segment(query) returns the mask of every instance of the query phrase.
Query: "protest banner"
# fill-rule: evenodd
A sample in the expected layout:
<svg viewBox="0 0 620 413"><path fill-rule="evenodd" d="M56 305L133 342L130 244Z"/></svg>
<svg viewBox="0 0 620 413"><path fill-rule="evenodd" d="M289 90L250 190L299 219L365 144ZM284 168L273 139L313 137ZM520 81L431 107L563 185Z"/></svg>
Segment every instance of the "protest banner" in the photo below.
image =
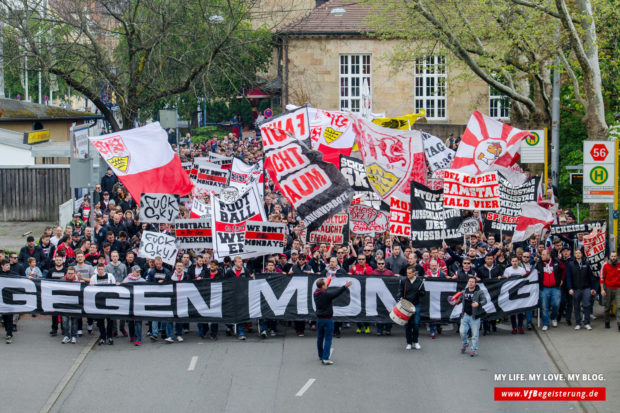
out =
<svg viewBox="0 0 620 413"><path fill-rule="evenodd" d="M411 181L411 227L410 236L413 248L417 248L437 246L441 246L443 241L449 243L462 240L462 233L458 232L462 219L460 210L451 208L444 208L443 203L443 190L433 190L419 183Z"/></svg>
<svg viewBox="0 0 620 413"><path fill-rule="evenodd" d="M194 197L192 201L191 209L190 214L190 218L193 219L201 217L205 215L208 215L209 213L210 206L207 204L203 202L196 197Z"/></svg>
<svg viewBox="0 0 620 413"><path fill-rule="evenodd" d="M389 222L390 234L393 236L402 236L409 237L411 229L411 203L394 198L390 198L390 213Z"/></svg>
<svg viewBox="0 0 620 413"><path fill-rule="evenodd" d="M551 225L551 235L556 235L560 234L565 235L573 235L579 233L587 232L591 232L596 229L601 229L605 223L604 221L597 221L591 222L578 224L576 223L572 224L558 225Z"/></svg>
<svg viewBox="0 0 620 413"><path fill-rule="evenodd" d="M434 171L450 168L455 156L455 151L446 147L444 143L437 137L429 134L425 132L421 132L422 140L427 163L433 172Z"/></svg>
<svg viewBox="0 0 620 413"><path fill-rule="evenodd" d="M346 244L349 240L349 220L347 212L341 212L324 221L320 227L314 231L310 232L309 241L311 243L323 243Z"/></svg>
<svg viewBox="0 0 620 413"><path fill-rule="evenodd" d="M351 157L340 155L340 170L344 177L355 192L355 196L360 198L361 202L371 205L376 209L380 209L385 211L389 211L389 207L375 192L369 184L364 166L361 160Z"/></svg>
<svg viewBox="0 0 620 413"><path fill-rule="evenodd" d="M283 223L261 222L248 221L246 224L246 229L244 241L247 248L265 254L283 253L286 242L285 227L287 226Z"/></svg>
<svg viewBox="0 0 620 413"><path fill-rule="evenodd" d="M493 171L474 176L452 170L444 170L444 190L443 199L444 207L449 208L472 210L498 210L500 206L499 201L499 188L498 173Z"/></svg>
<svg viewBox="0 0 620 413"><path fill-rule="evenodd" d="M377 194L386 202L391 198L397 198L406 202L410 201L410 180L426 183L426 165L421 132L416 130L408 131L384 128L356 116L352 127L356 134L356 140L370 185Z"/></svg>
<svg viewBox="0 0 620 413"><path fill-rule="evenodd" d="M520 216L523 203L528 202L536 202L539 182L540 178L536 176L528 179L521 185L517 187L513 186L505 176L498 172L500 201L500 209L496 212L488 212L484 224L484 231L487 233L502 233L508 235L512 235L516 227L517 219Z"/></svg>
<svg viewBox="0 0 620 413"><path fill-rule="evenodd" d="M191 174L193 167L193 163L191 162L184 162L181 164L184 170L188 176Z"/></svg>
<svg viewBox="0 0 620 413"><path fill-rule="evenodd" d="M277 117L261 125L261 132L265 153L264 167L280 191L288 200L297 212L305 227L311 232L318 228L324 221L338 212L346 209L350 204L354 193L344 177L334 164L323 161L321 153L310 149L304 142L309 136L309 127L307 120L306 108L300 108L292 112Z"/></svg>
<svg viewBox="0 0 620 413"><path fill-rule="evenodd" d="M177 248L181 249L194 248L213 248L212 233L211 222L211 218L208 214L198 219L191 219L177 220L174 225Z"/></svg>
<svg viewBox="0 0 620 413"><path fill-rule="evenodd" d="M358 204L354 205L352 204L349 209L349 228L352 233L357 234L369 235L373 236L377 233L382 233L388 231L388 218L386 213L369 206Z"/></svg>
<svg viewBox="0 0 620 413"><path fill-rule="evenodd" d="M228 204L213 196L211 202L211 215L212 223L211 227L215 232L213 239L214 258L218 260L222 259L226 256L240 256L243 258L249 258L262 255L263 254L245 245L245 240L246 222L251 221L267 221L267 219L256 185L252 185L247 191L240 195L234 203Z"/></svg>
<svg viewBox="0 0 620 413"><path fill-rule="evenodd" d="M309 117L311 132L311 141L312 149L319 151L325 155L324 159L331 161L332 158L338 164L338 155L349 155L355 142L355 134L352 129L352 114L347 112L321 110L323 109L308 108Z"/></svg>
<svg viewBox="0 0 620 413"><path fill-rule="evenodd" d="M194 182L196 187L200 189L201 193L206 193L211 192L219 194L222 189L228 185L228 177L230 172L229 170L225 170L213 164L209 163L210 164L201 164L199 165L196 178Z"/></svg>
<svg viewBox="0 0 620 413"><path fill-rule="evenodd" d="M177 218L179 210L179 205L176 195L168 194L144 193L141 197L139 216L140 222L147 223L171 223Z"/></svg>
<svg viewBox="0 0 620 413"><path fill-rule="evenodd" d="M191 322L240 323L260 318L282 320L316 319L312 297L319 275L291 274L286 276L278 275L257 275L253 278L237 277L227 279L156 283L130 283L117 285L92 285L22 277L0 276L0 314L34 313L57 314L75 317L109 317L114 319ZM389 314L395 305L401 280L397 277L343 275L332 279L331 286L340 287L350 280L353 285L333 301L334 320L348 322L390 322ZM481 319L502 319L512 314L531 310L537 308L539 295L538 275L535 269L528 276L477 283L488 302L482 308ZM424 281L426 293L420 300L420 315L423 322L448 322L460 319L464 304L451 305L446 298L465 288L465 283L452 280L429 279Z"/></svg>
<svg viewBox="0 0 620 413"><path fill-rule="evenodd" d="M175 237L163 233L159 233L151 231L144 231L141 238L140 247L138 253L138 257L144 258L153 259L159 256L166 263L170 265L174 265L177 255L178 249L175 241Z"/></svg>
<svg viewBox="0 0 620 413"><path fill-rule="evenodd" d="M229 185L238 188L240 192L244 192L248 186L254 183L257 183L261 198L264 194L263 181L263 162L262 160L253 165L250 165L237 158L233 158L231 173L230 174Z"/></svg>
<svg viewBox="0 0 620 413"><path fill-rule="evenodd" d="M219 154L210 152L208 158L210 163L211 163L218 166L222 169L226 170L230 170L232 168L233 158L232 156L226 156Z"/></svg>
<svg viewBox="0 0 620 413"><path fill-rule="evenodd" d="M591 233L583 237L584 250L592 271L596 277L600 277L600 273L606 256L605 251L607 233L605 223L601 229L593 229Z"/></svg>

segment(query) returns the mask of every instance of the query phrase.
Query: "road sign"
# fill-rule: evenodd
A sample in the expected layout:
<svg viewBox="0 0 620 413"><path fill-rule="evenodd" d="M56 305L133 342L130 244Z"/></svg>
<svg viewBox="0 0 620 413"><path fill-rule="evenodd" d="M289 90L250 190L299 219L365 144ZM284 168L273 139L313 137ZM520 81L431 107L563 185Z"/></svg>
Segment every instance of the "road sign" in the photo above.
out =
<svg viewBox="0 0 620 413"><path fill-rule="evenodd" d="M583 201L590 203L610 203L614 201L615 179L615 147L613 142L605 141L584 141L583 190Z"/></svg>
<svg viewBox="0 0 620 413"><path fill-rule="evenodd" d="M540 130L530 130L531 135L521 141L521 163L544 163L545 161L546 129Z"/></svg>
<svg viewBox="0 0 620 413"><path fill-rule="evenodd" d="M173 129L177 128L178 124L177 119L177 114L176 110L160 110L159 113L160 122L160 126L165 129L173 128Z"/></svg>
<svg viewBox="0 0 620 413"><path fill-rule="evenodd" d="M264 112L264 116L267 118L269 118L273 116L273 112L270 108L266 108Z"/></svg>

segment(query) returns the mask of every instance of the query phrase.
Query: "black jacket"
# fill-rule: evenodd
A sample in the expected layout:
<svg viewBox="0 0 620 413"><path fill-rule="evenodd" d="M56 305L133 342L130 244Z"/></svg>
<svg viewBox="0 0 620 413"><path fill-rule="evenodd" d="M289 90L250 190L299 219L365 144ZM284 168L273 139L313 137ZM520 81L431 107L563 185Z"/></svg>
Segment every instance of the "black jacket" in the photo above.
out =
<svg viewBox="0 0 620 413"><path fill-rule="evenodd" d="M26 267L28 264L28 259L33 256L37 262L37 266L40 268L45 268L42 264L45 264L46 258L44 253L42 249L39 245L34 245L32 250L27 246L22 247L19 254L18 258L18 262Z"/></svg>
<svg viewBox="0 0 620 413"><path fill-rule="evenodd" d="M421 297L425 295L426 293L424 285L424 280L420 277L416 277L412 283L406 276L400 280L398 299L404 298L406 300L410 302L414 305L418 305Z"/></svg>
<svg viewBox="0 0 620 413"><path fill-rule="evenodd" d="M494 264L492 268L488 269L484 264L479 267L476 268L476 272L477 272L480 279L484 280L491 279L495 279L499 277L502 273L500 267Z"/></svg>
<svg viewBox="0 0 620 413"><path fill-rule="evenodd" d="M568 289L578 290L587 289L596 289L596 284L597 278L593 274L586 258L582 258L581 266L577 260L572 260L568 266L566 280L568 285Z"/></svg>
<svg viewBox="0 0 620 413"><path fill-rule="evenodd" d="M316 306L316 314L317 318L322 319L331 319L333 316L333 308L332 301L346 291L347 287L343 286L339 287L332 287L325 290L321 289L315 289L314 295Z"/></svg>
<svg viewBox="0 0 620 413"><path fill-rule="evenodd" d="M234 266L230 268L225 272L225 278L235 278L237 277L236 272ZM250 277L250 273L248 271L245 266L244 266L239 276L241 278L243 278Z"/></svg>
<svg viewBox="0 0 620 413"><path fill-rule="evenodd" d="M209 270L208 266L204 265L199 269L195 266L197 265L193 265L189 268L188 273L190 280L194 280L199 277L203 278L203 279L207 278L207 274Z"/></svg>

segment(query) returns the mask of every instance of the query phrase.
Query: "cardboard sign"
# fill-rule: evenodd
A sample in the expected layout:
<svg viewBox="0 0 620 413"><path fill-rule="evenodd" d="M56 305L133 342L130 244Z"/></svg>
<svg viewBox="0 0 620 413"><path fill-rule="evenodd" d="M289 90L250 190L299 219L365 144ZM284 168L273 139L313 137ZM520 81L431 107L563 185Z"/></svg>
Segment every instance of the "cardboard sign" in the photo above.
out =
<svg viewBox="0 0 620 413"><path fill-rule="evenodd" d="M286 225L282 223L262 222L257 222L249 221L246 223L245 242L245 246L255 251L266 254L283 253L286 242L285 229Z"/></svg>
<svg viewBox="0 0 620 413"><path fill-rule="evenodd" d="M140 202L140 206L139 221L145 223L171 223L175 221L178 216L179 210L179 204L176 196L171 194L153 193L145 193L141 195Z"/></svg>
<svg viewBox="0 0 620 413"><path fill-rule="evenodd" d="M488 172L473 176L453 170L446 170L444 173L444 186L443 201L444 207L449 208L472 210L498 210L500 207L498 174L496 171Z"/></svg>
<svg viewBox="0 0 620 413"><path fill-rule="evenodd" d="M176 220L175 224L175 234L177 247L181 249L194 248L213 248L211 221L211 217L207 215L197 219Z"/></svg>
<svg viewBox="0 0 620 413"><path fill-rule="evenodd" d="M170 265L174 265L177 255L178 249L175 241L175 237L166 234L149 231L144 231L142 235L138 256L143 258L154 259L159 256L166 263Z"/></svg>

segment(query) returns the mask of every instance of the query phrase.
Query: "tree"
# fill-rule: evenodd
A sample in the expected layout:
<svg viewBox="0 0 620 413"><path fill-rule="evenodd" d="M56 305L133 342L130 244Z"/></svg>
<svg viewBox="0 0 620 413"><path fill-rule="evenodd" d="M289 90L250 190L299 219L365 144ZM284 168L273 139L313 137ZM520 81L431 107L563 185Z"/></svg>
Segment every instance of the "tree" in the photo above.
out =
<svg viewBox="0 0 620 413"><path fill-rule="evenodd" d="M22 39L21 55L28 57L32 69L56 75L72 88L91 100L111 124L112 129L131 128L141 109L157 104L168 107L178 99L178 95L189 92L195 96L231 96L230 84L252 83L255 72L266 65L272 49L270 31L264 28L253 29L251 25L251 11L257 0L97 0L58 1L44 9L40 0L0 0L3 11L0 18L5 25L5 38ZM121 115L121 123L116 120L110 108L113 104L117 105Z"/></svg>

